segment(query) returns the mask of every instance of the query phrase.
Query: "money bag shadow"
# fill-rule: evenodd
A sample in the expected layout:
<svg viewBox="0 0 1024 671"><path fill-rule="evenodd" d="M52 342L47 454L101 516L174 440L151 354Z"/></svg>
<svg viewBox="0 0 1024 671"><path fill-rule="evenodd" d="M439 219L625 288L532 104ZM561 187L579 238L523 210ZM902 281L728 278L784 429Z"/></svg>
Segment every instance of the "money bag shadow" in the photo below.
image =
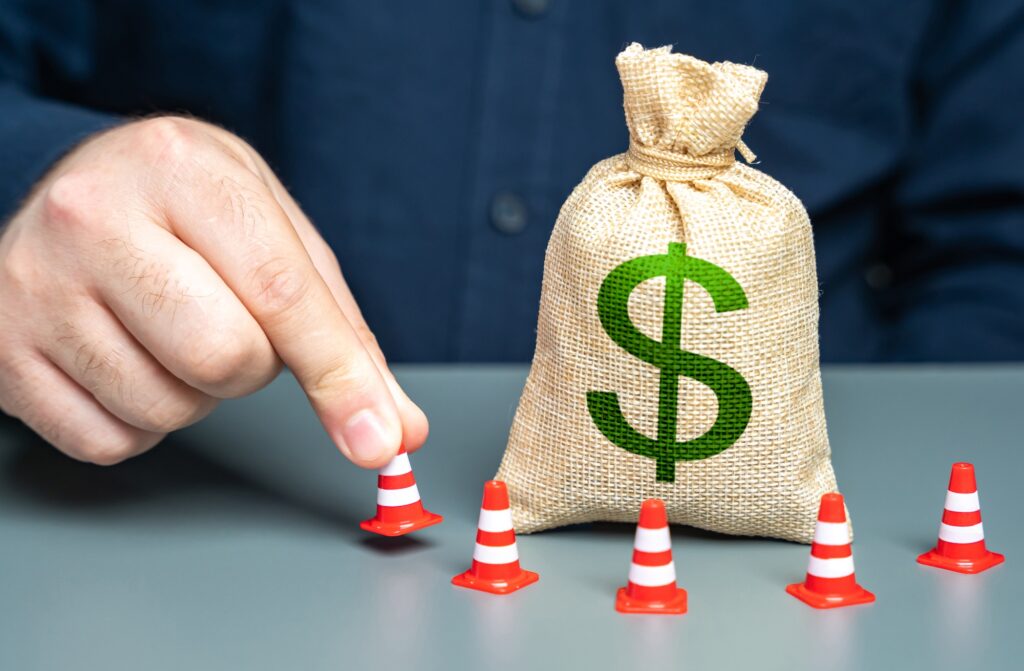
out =
<svg viewBox="0 0 1024 671"><path fill-rule="evenodd" d="M626 583L632 556L636 525L629 523L607 522L595 522L566 527L553 533L585 534L611 543L617 548L621 548L621 554L616 555L615 561L620 560L621 570L617 573L605 570L605 565L588 576L584 581L594 590L603 594L622 586ZM806 546L770 538L757 538L734 536L682 525L674 524L670 526L673 546L673 559L678 563L680 558L674 555L678 552L686 553L686 548L696 541L703 544L710 542L721 547L722 552L732 551L728 546L749 544L753 542L802 548L806 550ZM684 587L689 577L677 574L677 583ZM784 577L775 576L776 581L793 577L787 573Z"/></svg>

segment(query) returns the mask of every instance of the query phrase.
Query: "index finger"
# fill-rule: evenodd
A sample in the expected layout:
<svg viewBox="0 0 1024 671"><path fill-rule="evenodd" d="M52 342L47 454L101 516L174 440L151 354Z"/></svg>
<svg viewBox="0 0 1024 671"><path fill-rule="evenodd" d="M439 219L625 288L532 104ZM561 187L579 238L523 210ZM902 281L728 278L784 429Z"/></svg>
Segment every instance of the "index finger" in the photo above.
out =
<svg viewBox="0 0 1024 671"><path fill-rule="evenodd" d="M379 370L313 264L291 222L259 177L218 149L201 150L186 158L165 191L164 208L170 230L207 260L255 318L286 365L292 370L332 439L345 455L365 467L380 467L397 452L403 436L396 405Z"/></svg>

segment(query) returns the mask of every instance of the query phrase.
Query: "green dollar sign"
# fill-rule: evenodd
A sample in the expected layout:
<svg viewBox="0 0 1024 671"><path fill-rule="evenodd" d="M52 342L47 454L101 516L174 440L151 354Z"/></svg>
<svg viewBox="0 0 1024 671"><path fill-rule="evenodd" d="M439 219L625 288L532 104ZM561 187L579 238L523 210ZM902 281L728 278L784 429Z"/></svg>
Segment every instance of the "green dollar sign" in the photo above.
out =
<svg viewBox="0 0 1024 671"><path fill-rule="evenodd" d="M682 350L680 346L684 280L694 281L708 291L718 313L744 309L748 305L744 290L729 273L712 263L686 255L686 244L670 243L667 254L639 257L621 264L610 272L601 285L598 298L598 312L602 326L612 340L629 353L660 369L657 440L652 439L634 429L623 416L616 392L587 391L587 406L594 424L608 440L627 451L656 460L656 481L675 482L675 461L704 459L716 455L731 446L743 434L751 414L752 398L749 386L738 372L720 361ZM676 437L679 375L695 379L713 390L718 400L718 414L714 425L704 434L692 440L679 442ZM630 321L627 307L630 294L642 282L660 276L666 276L661 342L642 334Z"/></svg>

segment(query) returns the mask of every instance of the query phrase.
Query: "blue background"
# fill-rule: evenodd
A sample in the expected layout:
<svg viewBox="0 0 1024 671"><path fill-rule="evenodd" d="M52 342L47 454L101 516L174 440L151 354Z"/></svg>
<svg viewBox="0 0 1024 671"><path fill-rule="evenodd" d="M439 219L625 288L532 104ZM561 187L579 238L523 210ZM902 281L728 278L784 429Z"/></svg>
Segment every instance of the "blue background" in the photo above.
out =
<svg viewBox="0 0 1024 671"><path fill-rule="evenodd" d="M669 44L701 58L754 64L770 74L760 110L744 136L766 172L790 187L806 204L815 229L821 287L823 359L837 361L1024 359L1024 78L1024 9L1021 2L834 1L766 2L495 0L476 2L347 2L303 0L4 0L0 7L0 210L9 215L48 166L83 137L137 114L185 111L226 126L252 142L267 158L331 244L372 328L391 360L528 360L532 354L544 247L562 201L594 162L625 149L627 140L614 57L627 43Z"/></svg>

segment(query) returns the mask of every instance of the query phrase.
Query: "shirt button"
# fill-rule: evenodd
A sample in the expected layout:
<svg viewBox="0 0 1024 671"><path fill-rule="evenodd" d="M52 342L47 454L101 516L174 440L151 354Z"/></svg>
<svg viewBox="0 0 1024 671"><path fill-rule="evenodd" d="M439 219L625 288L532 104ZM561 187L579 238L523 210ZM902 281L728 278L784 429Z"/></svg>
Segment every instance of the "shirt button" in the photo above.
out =
<svg viewBox="0 0 1024 671"><path fill-rule="evenodd" d="M512 0L513 7L522 15L529 18L537 18L543 15L548 9L550 4L550 0Z"/></svg>
<svg viewBox="0 0 1024 671"><path fill-rule="evenodd" d="M880 290L885 289L891 286L893 281L893 273L892 268L885 264L879 263L868 267L864 274L865 281L870 288L876 290Z"/></svg>
<svg viewBox="0 0 1024 671"><path fill-rule="evenodd" d="M493 198L490 209L490 217L492 225L496 230L507 235L515 235L520 233L526 228L528 216L526 204L522 197L514 193L508 192L500 192Z"/></svg>

